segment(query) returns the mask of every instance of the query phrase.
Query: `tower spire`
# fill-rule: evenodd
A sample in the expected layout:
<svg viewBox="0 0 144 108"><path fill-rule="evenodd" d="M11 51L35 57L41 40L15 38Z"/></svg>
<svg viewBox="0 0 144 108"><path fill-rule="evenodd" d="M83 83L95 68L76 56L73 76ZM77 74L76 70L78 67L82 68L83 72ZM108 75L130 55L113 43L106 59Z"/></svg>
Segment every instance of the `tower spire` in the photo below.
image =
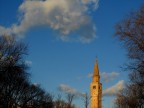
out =
<svg viewBox="0 0 144 108"><path fill-rule="evenodd" d="M94 65L93 80L90 85L91 102L90 106L92 106L89 108L102 108L102 101L101 103L102 99L102 84L100 82L100 78L98 64L98 60L96 57L96 61Z"/></svg>
<svg viewBox="0 0 144 108"><path fill-rule="evenodd" d="M99 72L98 63L98 59L96 57L96 61L94 66L94 70L93 77L95 76L99 76Z"/></svg>

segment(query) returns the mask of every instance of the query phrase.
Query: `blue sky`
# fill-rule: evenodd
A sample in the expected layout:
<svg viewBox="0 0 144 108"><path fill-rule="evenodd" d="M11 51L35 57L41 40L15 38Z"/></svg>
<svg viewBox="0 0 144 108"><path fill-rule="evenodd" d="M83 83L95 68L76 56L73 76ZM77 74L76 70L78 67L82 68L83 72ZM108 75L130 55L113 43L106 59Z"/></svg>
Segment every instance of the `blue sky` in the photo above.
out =
<svg viewBox="0 0 144 108"><path fill-rule="evenodd" d="M99 2L96 0L73 0L73 2L70 0L48 0L44 1L36 0L0 0L0 33L2 36L2 33L14 34L22 41L28 44L29 50L29 54L25 61L30 64L31 82L40 84L46 91L56 94L61 93L58 91L58 87L64 87L74 91L83 92L89 92L89 85L91 81L91 77L89 77L93 71L96 55L98 58L99 64L99 68L101 75L101 81L103 85L103 88L105 95L103 98L103 108L111 108L113 102L114 96L109 95L114 93L110 91L114 88L117 93L117 87L122 88L124 84L128 79L127 73L122 71L120 67L124 65L127 61L126 54L125 50L120 43L114 36L115 29L114 28L115 24L125 18L128 14L130 12L138 9L144 2L143 0L99 0ZM80 108L84 108L80 99L75 100L76 105ZM54 8L56 10L50 10ZM56 20L52 19L56 17Z"/></svg>

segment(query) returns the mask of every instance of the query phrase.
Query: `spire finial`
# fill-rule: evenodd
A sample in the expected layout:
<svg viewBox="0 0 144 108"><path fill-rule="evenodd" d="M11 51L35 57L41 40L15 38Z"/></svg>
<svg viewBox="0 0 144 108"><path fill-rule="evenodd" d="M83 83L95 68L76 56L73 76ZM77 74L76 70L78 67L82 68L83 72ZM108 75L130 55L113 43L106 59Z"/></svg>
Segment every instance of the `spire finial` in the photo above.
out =
<svg viewBox="0 0 144 108"><path fill-rule="evenodd" d="M98 57L96 55L96 63L98 63Z"/></svg>

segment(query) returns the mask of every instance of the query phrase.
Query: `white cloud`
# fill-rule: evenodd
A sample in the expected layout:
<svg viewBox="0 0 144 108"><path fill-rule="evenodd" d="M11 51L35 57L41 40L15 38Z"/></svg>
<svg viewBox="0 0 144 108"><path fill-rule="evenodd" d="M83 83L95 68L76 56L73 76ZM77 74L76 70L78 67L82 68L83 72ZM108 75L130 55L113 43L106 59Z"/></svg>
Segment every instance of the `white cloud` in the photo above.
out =
<svg viewBox="0 0 144 108"><path fill-rule="evenodd" d="M101 79L105 82L108 82L113 80L120 75L119 74L118 72L101 72L100 75ZM93 75L93 73L90 73L86 76L89 78L91 78Z"/></svg>
<svg viewBox="0 0 144 108"><path fill-rule="evenodd" d="M108 72L102 72L101 75L102 80L104 80L106 82L112 81L113 80L120 75L119 74L118 72L112 72L106 73Z"/></svg>
<svg viewBox="0 0 144 108"><path fill-rule="evenodd" d="M119 81L118 83L111 87L106 89L106 90L103 91L103 96L108 96L115 95L121 90L124 88L124 80Z"/></svg>
<svg viewBox="0 0 144 108"><path fill-rule="evenodd" d="M40 87L40 84L36 83L31 84L36 87Z"/></svg>
<svg viewBox="0 0 144 108"><path fill-rule="evenodd" d="M78 80L80 80L84 77L81 76L77 76L76 79Z"/></svg>
<svg viewBox="0 0 144 108"><path fill-rule="evenodd" d="M93 8L96 9L98 8L98 4L99 0L81 0L83 4L89 5L88 4L92 5Z"/></svg>
<svg viewBox="0 0 144 108"><path fill-rule="evenodd" d="M65 93L75 94L77 96L84 96L86 94L83 92L81 92L76 89L69 86L70 85L60 84L58 88L59 90Z"/></svg>
<svg viewBox="0 0 144 108"><path fill-rule="evenodd" d="M82 42L89 42L95 38L96 31L95 27L92 23L92 21L90 15L88 15L89 10L91 10L91 7L92 5L95 10L98 5L98 0L26 0L20 5L19 10L19 22L14 24L13 23L11 27L6 28L2 26L0 26L0 35L4 34L8 34L21 35L28 31L30 28L38 26L43 26L43 25L47 26L52 29L57 31L61 34L59 38L62 40L68 40L72 38L68 35L71 33L77 32L77 39L73 38L74 40L78 40Z"/></svg>
<svg viewBox="0 0 144 108"><path fill-rule="evenodd" d="M93 73L90 73L86 76L89 78L91 78L93 75Z"/></svg>
<svg viewBox="0 0 144 108"><path fill-rule="evenodd" d="M25 64L29 66L30 65L32 65L32 61L28 60L27 61L26 59Z"/></svg>
<svg viewBox="0 0 144 108"><path fill-rule="evenodd" d="M77 94L78 91L75 89L69 86L64 84L60 84L58 88L60 91L67 93L73 94Z"/></svg>

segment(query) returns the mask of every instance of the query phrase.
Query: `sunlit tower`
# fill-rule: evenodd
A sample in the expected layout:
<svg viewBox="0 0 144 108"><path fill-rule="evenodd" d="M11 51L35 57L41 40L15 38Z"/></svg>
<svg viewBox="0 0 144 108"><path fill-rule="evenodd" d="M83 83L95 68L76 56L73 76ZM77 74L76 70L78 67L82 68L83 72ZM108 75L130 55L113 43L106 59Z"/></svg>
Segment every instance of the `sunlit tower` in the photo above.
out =
<svg viewBox="0 0 144 108"><path fill-rule="evenodd" d="M94 70L92 78L92 81L90 85L90 98L91 96L90 104L90 108L102 108L102 84L100 82L100 78L98 64L98 60L96 60L96 62L94 66Z"/></svg>

